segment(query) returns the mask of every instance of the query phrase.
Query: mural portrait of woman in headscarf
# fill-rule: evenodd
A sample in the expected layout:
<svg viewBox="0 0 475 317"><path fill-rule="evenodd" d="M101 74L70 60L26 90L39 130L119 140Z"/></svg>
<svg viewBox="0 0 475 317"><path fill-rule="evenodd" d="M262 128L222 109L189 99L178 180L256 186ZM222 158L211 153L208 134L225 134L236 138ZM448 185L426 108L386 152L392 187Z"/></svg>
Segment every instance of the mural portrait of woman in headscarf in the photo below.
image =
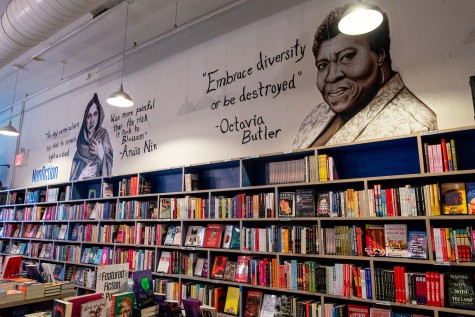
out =
<svg viewBox="0 0 475 317"><path fill-rule="evenodd" d="M72 162L70 177L70 181L111 175L113 163L113 150L107 130L101 127L104 119L104 111L99 101L96 92L93 97L89 102L85 110L83 121L77 140L77 149Z"/></svg>

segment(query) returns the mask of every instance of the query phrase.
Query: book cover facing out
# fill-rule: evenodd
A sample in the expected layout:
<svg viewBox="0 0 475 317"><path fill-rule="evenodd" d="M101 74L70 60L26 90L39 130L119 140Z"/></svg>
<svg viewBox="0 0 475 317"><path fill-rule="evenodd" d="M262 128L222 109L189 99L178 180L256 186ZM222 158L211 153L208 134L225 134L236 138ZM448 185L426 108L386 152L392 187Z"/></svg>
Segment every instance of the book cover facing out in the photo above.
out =
<svg viewBox="0 0 475 317"><path fill-rule="evenodd" d="M441 183L441 199L443 207L443 215L458 214L467 214L466 190L464 182L455 182L451 183Z"/></svg>
<svg viewBox="0 0 475 317"><path fill-rule="evenodd" d="M462 308L475 309L475 302L474 279L473 273L451 272L445 272L446 297L448 306L454 308Z"/></svg>
<svg viewBox="0 0 475 317"><path fill-rule="evenodd" d="M315 217L315 189L296 189L296 205L295 209L296 209L295 215L298 217Z"/></svg>
<svg viewBox="0 0 475 317"><path fill-rule="evenodd" d="M408 257L410 258L427 259L428 255L427 244L427 233L424 231L409 231L408 236Z"/></svg>
<svg viewBox="0 0 475 317"><path fill-rule="evenodd" d="M133 289L135 296L136 305L140 309L149 305L153 304L153 289L152 272L149 268L148 270L141 270L132 272L133 285Z"/></svg>
<svg viewBox="0 0 475 317"><path fill-rule="evenodd" d="M280 192L279 197L279 217L294 217L295 215L295 192Z"/></svg>

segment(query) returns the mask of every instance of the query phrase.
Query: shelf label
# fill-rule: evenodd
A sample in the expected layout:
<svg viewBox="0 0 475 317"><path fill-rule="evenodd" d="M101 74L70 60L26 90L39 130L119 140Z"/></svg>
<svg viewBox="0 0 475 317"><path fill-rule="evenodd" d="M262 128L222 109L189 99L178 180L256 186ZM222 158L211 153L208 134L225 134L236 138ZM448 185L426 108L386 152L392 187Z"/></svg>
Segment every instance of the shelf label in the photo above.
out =
<svg viewBox="0 0 475 317"><path fill-rule="evenodd" d="M444 261L436 261L435 260L434 265L446 266L450 266L451 264L450 262Z"/></svg>
<svg viewBox="0 0 475 317"><path fill-rule="evenodd" d="M196 250L196 247L184 246L186 247L182 247L183 250Z"/></svg>
<svg viewBox="0 0 475 317"><path fill-rule="evenodd" d="M283 222L284 221L291 221L291 218L279 218L279 220Z"/></svg>
<svg viewBox="0 0 475 317"><path fill-rule="evenodd" d="M386 301L376 300L376 304L388 306L391 306L391 302L390 301Z"/></svg>

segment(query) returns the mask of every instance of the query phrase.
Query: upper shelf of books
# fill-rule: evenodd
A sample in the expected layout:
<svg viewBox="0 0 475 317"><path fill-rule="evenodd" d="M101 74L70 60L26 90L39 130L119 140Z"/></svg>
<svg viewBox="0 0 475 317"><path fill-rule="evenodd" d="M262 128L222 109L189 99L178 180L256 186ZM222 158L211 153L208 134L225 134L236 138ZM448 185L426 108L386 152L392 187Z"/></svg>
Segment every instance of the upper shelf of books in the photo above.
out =
<svg viewBox="0 0 475 317"><path fill-rule="evenodd" d="M250 190L255 187L309 183L314 184L337 180L358 181L365 179L373 183L377 178L398 180L401 176L414 177L443 177L448 172L470 173L475 167L475 126L457 129L447 130L372 141L314 148L214 162L169 168L158 170L57 184L51 184L29 188L17 188L0 191L0 205L51 203L66 201L70 203L81 203L85 200L100 199L145 199L151 195L170 195L205 194L210 191L239 190Z"/></svg>

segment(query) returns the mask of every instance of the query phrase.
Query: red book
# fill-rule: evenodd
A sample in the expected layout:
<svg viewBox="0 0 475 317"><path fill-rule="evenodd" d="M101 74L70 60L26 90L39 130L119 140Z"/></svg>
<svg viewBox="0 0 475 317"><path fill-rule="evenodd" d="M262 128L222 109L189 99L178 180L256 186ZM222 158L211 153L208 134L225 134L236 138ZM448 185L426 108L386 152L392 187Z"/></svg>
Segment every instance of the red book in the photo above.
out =
<svg viewBox="0 0 475 317"><path fill-rule="evenodd" d="M427 305L430 306L434 306L433 301L433 296L432 289L433 291L432 282L432 278L431 276L432 272L426 272L426 276L425 277L426 281L427 293Z"/></svg>
<svg viewBox="0 0 475 317"><path fill-rule="evenodd" d="M443 261L449 261L449 258L447 250L447 240L445 230L444 228L439 228L440 232L441 241L442 253Z"/></svg>
<svg viewBox="0 0 475 317"><path fill-rule="evenodd" d="M217 279L223 279L224 274L226 266L227 258L226 256L216 256L214 260L214 261L211 273L211 277Z"/></svg>
<svg viewBox="0 0 475 317"><path fill-rule="evenodd" d="M440 293L441 295L440 284L440 273L438 272L434 272L433 275L434 290L435 300L434 306L442 307L444 305L441 302Z"/></svg>
<svg viewBox="0 0 475 317"><path fill-rule="evenodd" d="M223 226L222 224L218 224L212 223L213 224L208 224L205 230L205 233L203 247L208 248L220 248L221 244L221 241L223 233Z"/></svg>
<svg viewBox="0 0 475 317"><path fill-rule="evenodd" d="M65 298L64 300L72 303L73 305L71 317L79 317L81 313L81 304L96 300L102 299L102 293L91 293L93 294L89 294L71 297Z"/></svg>
<svg viewBox="0 0 475 317"><path fill-rule="evenodd" d="M443 162L443 171L449 171L448 157L447 152L446 140L443 137L441 140L441 147Z"/></svg>
<svg viewBox="0 0 475 317"><path fill-rule="evenodd" d="M244 256L242 255L238 257L235 279L236 282L248 283L249 272L249 268L250 256ZM284 275L281 275L282 279Z"/></svg>
<svg viewBox="0 0 475 317"><path fill-rule="evenodd" d="M386 200L387 212L387 216L394 216L393 205L393 200L392 189L385 189L386 193Z"/></svg>
<svg viewBox="0 0 475 317"><path fill-rule="evenodd" d="M399 272L399 267L397 266L395 266L393 271L394 273L394 281L395 299L396 302L400 302L400 288L399 281L400 283Z"/></svg>
<svg viewBox="0 0 475 317"><path fill-rule="evenodd" d="M369 317L369 307L367 306L351 304L348 304L347 309L348 307L348 317Z"/></svg>
<svg viewBox="0 0 475 317"><path fill-rule="evenodd" d="M12 256L10 255L6 257L5 262L3 269L2 278L14 278L18 277L19 272L20 273L22 265L21 260L22 262L22 257L21 255L17 256Z"/></svg>

